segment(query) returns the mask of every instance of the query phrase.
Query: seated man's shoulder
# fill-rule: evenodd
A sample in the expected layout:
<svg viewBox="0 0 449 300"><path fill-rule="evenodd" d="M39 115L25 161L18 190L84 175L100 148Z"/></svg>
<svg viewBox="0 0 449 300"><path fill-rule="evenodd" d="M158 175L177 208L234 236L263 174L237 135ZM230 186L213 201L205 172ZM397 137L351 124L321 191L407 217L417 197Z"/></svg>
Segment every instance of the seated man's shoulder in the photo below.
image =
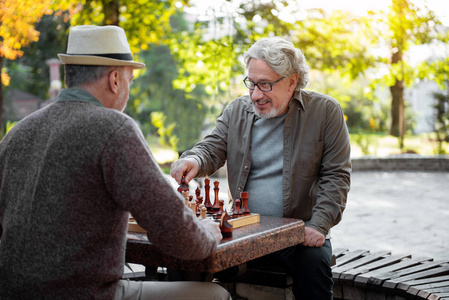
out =
<svg viewBox="0 0 449 300"><path fill-rule="evenodd" d="M314 105L318 105L323 104L335 106L339 106L340 105L338 101L332 97L328 95L321 93L313 91L307 90L301 90L301 95L302 99L307 103L305 104Z"/></svg>

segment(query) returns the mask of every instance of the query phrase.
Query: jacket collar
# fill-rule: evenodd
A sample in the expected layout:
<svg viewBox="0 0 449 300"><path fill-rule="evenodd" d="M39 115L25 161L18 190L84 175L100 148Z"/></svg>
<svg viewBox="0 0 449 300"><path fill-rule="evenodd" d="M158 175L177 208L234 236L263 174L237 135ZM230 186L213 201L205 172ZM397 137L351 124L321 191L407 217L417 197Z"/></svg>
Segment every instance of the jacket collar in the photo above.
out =
<svg viewBox="0 0 449 300"><path fill-rule="evenodd" d="M306 106L306 102L303 98L304 91L302 90L298 91L295 91L292 98L289 103L289 107L296 106L299 108L297 109L304 110L305 112Z"/></svg>
<svg viewBox="0 0 449 300"><path fill-rule="evenodd" d="M62 90L57 97L57 101L78 101L90 103L96 106L100 107L104 107L104 105L96 98L91 94L85 90L77 88L69 88Z"/></svg>

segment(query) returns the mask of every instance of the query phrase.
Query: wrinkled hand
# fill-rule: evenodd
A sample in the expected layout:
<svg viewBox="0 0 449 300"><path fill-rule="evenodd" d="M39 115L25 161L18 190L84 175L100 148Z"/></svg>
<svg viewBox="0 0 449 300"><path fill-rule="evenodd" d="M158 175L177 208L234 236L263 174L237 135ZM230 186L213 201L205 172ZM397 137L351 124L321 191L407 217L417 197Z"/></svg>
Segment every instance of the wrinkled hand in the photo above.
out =
<svg viewBox="0 0 449 300"><path fill-rule="evenodd" d="M317 230L313 228L309 227L305 227L305 235L304 233L305 238L304 242L302 244L303 246L314 247L320 247L324 244L325 240L325 236Z"/></svg>
<svg viewBox="0 0 449 300"><path fill-rule="evenodd" d="M214 221L210 219L203 219L205 220L201 220L201 222L205 227L205 228L213 234L216 239L219 244L223 238L221 231L219 227L219 224Z"/></svg>
<svg viewBox="0 0 449 300"><path fill-rule="evenodd" d="M171 169L170 174L176 181L179 184L181 184L181 180L183 175L185 175L185 183L188 184L197 174L199 170L199 166L197 161L195 159L191 158L184 158L176 161L171 165Z"/></svg>

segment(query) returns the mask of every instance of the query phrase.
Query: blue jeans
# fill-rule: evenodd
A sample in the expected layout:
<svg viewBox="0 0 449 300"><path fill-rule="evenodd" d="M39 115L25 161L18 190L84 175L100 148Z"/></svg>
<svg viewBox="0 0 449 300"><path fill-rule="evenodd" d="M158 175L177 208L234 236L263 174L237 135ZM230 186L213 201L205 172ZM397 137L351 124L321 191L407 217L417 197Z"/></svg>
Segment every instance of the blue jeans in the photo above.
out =
<svg viewBox="0 0 449 300"><path fill-rule="evenodd" d="M283 264L291 275L293 280L292 290L296 300L333 300L333 283L331 267L332 248L330 240L328 238L322 247L318 248L314 247L309 247L298 245L284 249L272 254L272 257Z"/></svg>

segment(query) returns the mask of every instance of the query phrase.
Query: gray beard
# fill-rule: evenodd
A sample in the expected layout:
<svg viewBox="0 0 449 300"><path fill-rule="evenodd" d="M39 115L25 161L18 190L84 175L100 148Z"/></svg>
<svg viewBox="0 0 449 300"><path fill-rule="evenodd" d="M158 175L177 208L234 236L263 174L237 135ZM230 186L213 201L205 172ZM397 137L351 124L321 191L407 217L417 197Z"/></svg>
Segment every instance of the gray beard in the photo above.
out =
<svg viewBox="0 0 449 300"><path fill-rule="evenodd" d="M287 104L288 103L286 103L277 109L272 109L268 112L264 114L260 113L256 108L253 103L255 115L262 119L268 119L276 117L280 115L280 114L285 108Z"/></svg>

